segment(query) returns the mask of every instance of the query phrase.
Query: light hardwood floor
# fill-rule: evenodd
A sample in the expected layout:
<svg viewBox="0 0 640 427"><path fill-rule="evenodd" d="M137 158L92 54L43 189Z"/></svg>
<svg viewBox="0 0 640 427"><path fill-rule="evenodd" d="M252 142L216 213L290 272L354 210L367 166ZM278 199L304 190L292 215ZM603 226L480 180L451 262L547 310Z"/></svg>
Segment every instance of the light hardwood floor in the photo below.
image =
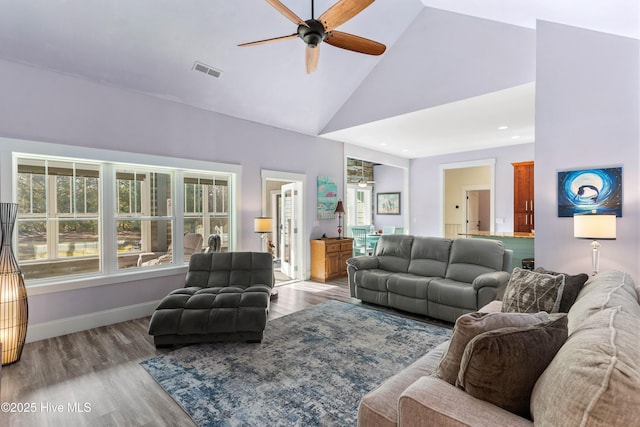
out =
<svg viewBox="0 0 640 427"><path fill-rule="evenodd" d="M141 361L171 351L165 349L157 350L147 332L149 317L26 344L20 362L3 367L1 371L0 407L0 426L194 426L190 418L139 365ZM279 286L279 297L272 302L269 319L277 318L330 299L359 303L350 297L346 279L329 283L301 282ZM7 408L18 412L6 412Z"/></svg>

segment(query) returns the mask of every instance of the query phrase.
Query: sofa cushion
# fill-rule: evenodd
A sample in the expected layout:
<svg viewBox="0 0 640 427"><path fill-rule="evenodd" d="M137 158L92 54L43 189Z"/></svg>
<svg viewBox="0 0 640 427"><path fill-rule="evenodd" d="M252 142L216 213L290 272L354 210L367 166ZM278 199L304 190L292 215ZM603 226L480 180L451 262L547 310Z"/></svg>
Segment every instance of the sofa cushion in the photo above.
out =
<svg viewBox="0 0 640 427"><path fill-rule="evenodd" d="M370 270L360 270L355 272L354 277L355 284L360 288L383 292L387 292L387 282L392 273L383 270L375 269Z"/></svg>
<svg viewBox="0 0 640 427"><path fill-rule="evenodd" d="M387 290L392 293L418 299L423 300L427 300L427 291L429 283L434 278L430 277L426 277L407 273L396 273L389 276L387 283Z"/></svg>
<svg viewBox="0 0 640 427"><path fill-rule="evenodd" d="M640 318L640 309L633 281L629 275L623 272L617 271L605 271L589 279L579 294L578 298L572 307L569 312L569 323L568 327L570 335L584 320L593 314L610 307L620 307L622 311L627 312L635 316Z"/></svg>
<svg viewBox="0 0 640 427"><path fill-rule="evenodd" d="M559 275L561 274L565 276L565 282L558 312L567 313L577 298L578 294L589 277L587 274L583 273L572 275L547 270L541 267L535 268L535 271L541 273L555 275Z"/></svg>
<svg viewBox="0 0 640 427"><path fill-rule="evenodd" d="M552 313L558 312L564 286L564 276L560 275L556 276L523 269L515 267L506 288L503 300L502 311L507 312L535 313L541 311Z"/></svg>
<svg viewBox="0 0 640 427"><path fill-rule="evenodd" d="M418 275L430 277L445 277L447 267L449 258L452 241L448 239L433 237L414 237L411 253L411 260L408 268L408 272Z"/></svg>
<svg viewBox="0 0 640 427"><path fill-rule="evenodd" d="M531 412L536 425L571 426L625 426L638 425L640 418L640 318L624 311L621 307L612 307L594 314L588 318L572 333L536 384L531 399Z"/></svg>
<svg viewBox="0 0 640 427"><path fill-rule="evenodd" d="M502 270L502 265L504 258L504 247L502 242L496 240L482 239L455 239L451 245L451 254L449 258L449 263L445 277L448 279L471 283L475 278L484 273Z"/></svg>
<svg viewBox="0 0 640 427"><path fill-rule="evenodd" d="M463 282L471 283L478 276L484 273L502 270L503 266L504 252L504 247L502 242L488 239L470 239L460 238L454 240L452 244L450 256L445 278Z"/></svg>
<svg viewBox="0 0 640 427"><path fill-rule="evenodd" d="M480 334L471 340L464 351L456 384L474 397L494 404L511 412L524 417L530 417L529 403L531 394L535 384L539 377L547 367L567 338L567 322L566 313L550 315L548 320L531 326L499 328Z"/></svg>
<svg viewBox="0 0 640 427"><path fill-rule="evenodd" d="M447 351L443 356L437 368L434 373L435 376L453 385L455 385L464 351L470 341L478 335L489 331L506 327L527 326L539 323L548 319L548 314L544 312L534 314L522 313L503 313L499 312L487 313L481 313L477 312L460 316L456 321L450 344Z"/></svg>
<svg viewBox="0 0 640 427"><path fill-rule="evenodd" d="M376 244L375 255L378 259L380 269L392 272L407 272L411 255L411 249L413 241L413 236L399 235L382 235Z"/></svg>
<svg viewBox="0 0 640 427"><path fill-rule="evenodd" d="M385 381L378 387L370 392L362 398L358 410L358 425L363 426L375 426L379 427L386 426L396 426L398 418L398 400L400 396L407 387L422 377L431 374L437 365L438 361L447 348L449 341L446 341L435 348L401 371Z"/></svg>
<svg viewBox="0 0 640 427"><path fill-rule="evenodd" d="M429 285L427 292L429 302L475 311L478 309L478 305L477 292L474 288L471 283L465 282L461 282L450 279L437 278L433 278Z"/></svg>

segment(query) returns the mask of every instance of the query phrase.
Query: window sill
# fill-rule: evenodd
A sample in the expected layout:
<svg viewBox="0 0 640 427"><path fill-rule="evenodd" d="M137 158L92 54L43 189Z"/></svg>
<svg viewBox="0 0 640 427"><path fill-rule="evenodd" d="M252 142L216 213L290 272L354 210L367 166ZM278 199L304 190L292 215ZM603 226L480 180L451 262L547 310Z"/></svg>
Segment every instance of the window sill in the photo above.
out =
<svg viewBox="0 0 640 427"><path fill-rule="evenodd" d="M183 275L187 273L187 264L178 266L172 265L132 272L130 271L121 271L111 274L77 276L75 277L57 278L44 282L40 280L31 284L27 282L26 287L28 296L34 296L81 289L129 282L150 279L172 275Z"/></svg>

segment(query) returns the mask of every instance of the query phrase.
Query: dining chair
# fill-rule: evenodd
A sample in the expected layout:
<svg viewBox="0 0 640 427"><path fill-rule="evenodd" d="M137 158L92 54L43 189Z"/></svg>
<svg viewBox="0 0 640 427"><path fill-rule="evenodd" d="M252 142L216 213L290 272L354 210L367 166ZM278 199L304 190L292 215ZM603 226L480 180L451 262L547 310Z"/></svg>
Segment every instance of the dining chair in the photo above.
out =
<svg viewBox="0 0 640 427"><path fill-rule="evenodd" d="M395 234L396 230L396 227L394 226L383 226L382 229L382 234Z"/></svg>
<svg viewBox="0 0 640 427"><path fill-rule="evenodd" d="M355 227L351 227L351 233L354 240L353 243L353 252L354 256L362 255L366 255L367 253L366 243L367 227L353 226Z"/></svg>

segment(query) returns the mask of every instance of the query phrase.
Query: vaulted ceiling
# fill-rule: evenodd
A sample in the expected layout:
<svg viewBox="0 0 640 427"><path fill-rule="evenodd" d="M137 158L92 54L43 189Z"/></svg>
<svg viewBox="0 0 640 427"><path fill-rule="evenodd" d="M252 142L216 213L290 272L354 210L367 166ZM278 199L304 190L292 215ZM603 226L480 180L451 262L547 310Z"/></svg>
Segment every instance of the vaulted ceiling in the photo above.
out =
<svg viewBox="0 0 640 427"><path fill-rule="evenodd" d="M410 158L505 144L534 141L533 120L535 86L533 82L439 105L412 106L402 113L351 120L342 116L350 111L344 107L376 67L398 62L397 55L421 55L414 50L403 51L411 34L433 8L534 30L536 18L636 38L640 36L637 0L621 0L602 2L575 0L566 1L488 0L481 2L470 0L378 0L338 29L381 42L388 48L382 56L362 55L321 43L318 70L312 74L305 74L304 43L298 39L249 47L237 47L241 43L295 33L295 26L264 0L197 0L183 1L161 0L22 0L3 2L0 18L0 59L17 62L123 89L138 92L203 109L309 135L319 135ZM284 4L305 20L311 17L311 1L283 0ZM314 6L316 18L337 0L316 0ZM512 122L511 134L501 133L492 123L500 120ZM215 77L193 69L197 61L221 73ZM465 117L468 126L459 126L459 117ZM402 79L400 70L394 78Z"/></svg>

